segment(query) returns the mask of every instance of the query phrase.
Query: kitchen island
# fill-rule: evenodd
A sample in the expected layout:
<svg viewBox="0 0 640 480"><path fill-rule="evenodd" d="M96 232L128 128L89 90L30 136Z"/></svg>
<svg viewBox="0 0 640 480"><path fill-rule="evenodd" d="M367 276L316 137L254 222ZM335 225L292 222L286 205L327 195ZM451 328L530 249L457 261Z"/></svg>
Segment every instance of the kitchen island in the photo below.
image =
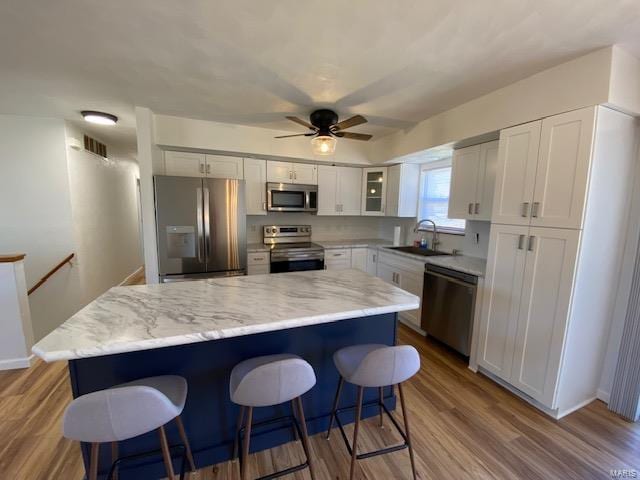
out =
<svg viewBox="0 0 640 480"><path fill-rule="evenodd" d="M241 361L252 357L277 353L294 353L306 359L314 368L319 382L303 399L310 434L316 433L326 428L338 377L332 361L333 352L345 346L363 343L395 344L397 312L419 307L419 298L360 271L313 271L204 280L188 282L113 288L80 311L33 347L34 353L47 361L68 360L73 397L143 377L167 374L183 375L189 383L189 393L183 416L198 468L228 460L231 456L237 409L229 400L228 385L230 370ZM160 456L122 470L120 478L160 478L165 474ZM292 438L290 428L275 428L252 438L252 452L289 442ZM120 452L124 455L158 449L157 435L152 433L121 443ZM255 421L289 413L289 405L257 409ZM355 389L345 389L344 405L354 404ZM105 447L99 470L105 475L110 461ZM396 404L392 389L387 389L384 400L391 409ZM169 425L170 443L179 443L176 427ZM83 445L83 454L87 465L88 446ZM367 416L375 414L378 409L363 412ZM377 395L372 389L368 401Z"/></svg>

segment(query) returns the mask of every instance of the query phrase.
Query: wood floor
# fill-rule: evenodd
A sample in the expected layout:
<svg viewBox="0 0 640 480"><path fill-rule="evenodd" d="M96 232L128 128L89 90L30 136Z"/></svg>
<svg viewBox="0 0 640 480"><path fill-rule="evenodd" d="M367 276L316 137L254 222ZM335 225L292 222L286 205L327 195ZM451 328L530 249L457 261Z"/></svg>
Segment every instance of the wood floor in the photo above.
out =
<svg viewBox="0 0 640 480"><path fill-rule="evenodd" d="M402 326L400 336L401 342L415 345L421 353L422 370L405 386L420 479L610 479L610 469L636 468L640 472L640 425L630 424L609 412L604 404L597 401L560 421L550 419L481 375L469 371L462 360L439 345L423 339ZM46 364L40 361L29 370L0 373L0 478L19 480L55 479L80 480L83 476L78 445L61 438L60 426L63 410L71 398L65 362ZM343 479L347 477L349 465L348 457L340 436L335 433L329 442L321 435L313 436L311 445L320 479ZM411 479L407 450L358 462L358 478L379 479ZM302 449L299 443L290 444L253 455L250 467L253 478L301 461ZM365 422L361 448L372 449L394 442L397 438L389 428L380 429L373 420ZM237 464L230 462L202 470L193 478L206 479L237 479ZM309 472L300 472L288 478L309 479Z"/></svg>

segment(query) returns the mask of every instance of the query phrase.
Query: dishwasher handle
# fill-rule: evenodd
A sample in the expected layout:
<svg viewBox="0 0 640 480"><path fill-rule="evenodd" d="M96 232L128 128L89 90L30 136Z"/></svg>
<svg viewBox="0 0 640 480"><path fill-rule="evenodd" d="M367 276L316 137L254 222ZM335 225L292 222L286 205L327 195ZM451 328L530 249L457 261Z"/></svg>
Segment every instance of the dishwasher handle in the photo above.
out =
<svg viewBox="0 0 640 480"><path fill-rule="evenodd" d="M431 264L425 264L425 275L432 275L443 278L458 283L471 286L476 286L478 282L477 276L463 272Z"/></svg>

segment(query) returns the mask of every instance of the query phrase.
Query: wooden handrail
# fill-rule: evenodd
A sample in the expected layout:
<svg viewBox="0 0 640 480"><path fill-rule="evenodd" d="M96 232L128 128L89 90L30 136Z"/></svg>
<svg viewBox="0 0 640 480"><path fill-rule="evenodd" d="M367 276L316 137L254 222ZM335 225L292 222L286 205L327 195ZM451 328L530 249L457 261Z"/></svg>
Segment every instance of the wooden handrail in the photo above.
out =
<svg viewBox="0 0 640 480"><path fill-rule="evenodd" d="M62 267L73 259L75 255L73 252L57 265L36 283L32 288L28 290L28 295L31 294L43 284Z"/></svg>
<svg viewBox="0 0 640 480"><path fill-rule="evenodd" d="M20 261L24 259L25 258L25 254L20 253L22 254L6 254L0 255L0 263L12 263Z"/></svg>

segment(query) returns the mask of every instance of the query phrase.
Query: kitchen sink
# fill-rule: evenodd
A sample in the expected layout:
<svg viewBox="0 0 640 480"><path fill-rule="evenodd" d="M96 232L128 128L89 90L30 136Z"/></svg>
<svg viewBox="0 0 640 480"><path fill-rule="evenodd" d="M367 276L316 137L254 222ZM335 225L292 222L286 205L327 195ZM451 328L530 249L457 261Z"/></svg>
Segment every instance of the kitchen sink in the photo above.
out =
<svg viewBox="0 0 640 480"><path fill-rule="evenodd" d="M408 253L425 256L433 256L452 255L449 253L433 250L427 248L423 248L412 246L400 246L396 247L388 247L389 249L398 251Z"/></svg>

